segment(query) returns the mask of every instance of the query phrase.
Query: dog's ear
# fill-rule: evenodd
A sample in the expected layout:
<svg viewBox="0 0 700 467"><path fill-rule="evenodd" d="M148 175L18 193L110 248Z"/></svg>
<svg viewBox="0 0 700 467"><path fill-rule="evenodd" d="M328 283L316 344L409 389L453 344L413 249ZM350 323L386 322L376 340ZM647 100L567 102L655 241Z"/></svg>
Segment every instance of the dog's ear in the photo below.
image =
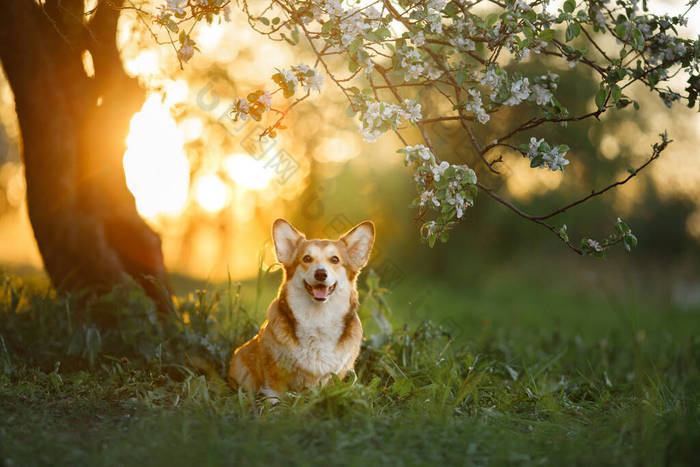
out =
<svg viewBox="0 0 700 467"><path fill-rule="evenodd" d="M356 226L339 239L345 246L355 269L359 270L367 264L373 246L375 235L375 229L374 224L370 221L365 221Z"/></svg>
<svg viewBox="0 0 700 467"><path fill-rule="evenodd" d="M288 222L283 219L279 218L274 221L272 228L272 235L275 247L276 254L279 262L283 264L291 264L294 259L294 254L298 245L305 237Z"/></svg>

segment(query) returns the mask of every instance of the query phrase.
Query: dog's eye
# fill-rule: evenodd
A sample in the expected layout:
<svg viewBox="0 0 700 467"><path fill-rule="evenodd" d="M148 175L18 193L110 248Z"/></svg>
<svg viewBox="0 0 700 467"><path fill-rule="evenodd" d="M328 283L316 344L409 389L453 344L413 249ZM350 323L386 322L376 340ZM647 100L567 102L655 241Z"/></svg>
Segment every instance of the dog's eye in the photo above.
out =
<svg viewBox="0 0 700 467"><path fill-rule="evenodd" d="M312 261L312 257L310 255L306 255L303 257L303 261L306 263L308 263Z"/></svg>
<svg viewBox="0 0 700 467"><path fill-rule="evenodd" d="M339 262L339 258L336 256L332 256L330 259L331 263L336 264Z"/></svg>

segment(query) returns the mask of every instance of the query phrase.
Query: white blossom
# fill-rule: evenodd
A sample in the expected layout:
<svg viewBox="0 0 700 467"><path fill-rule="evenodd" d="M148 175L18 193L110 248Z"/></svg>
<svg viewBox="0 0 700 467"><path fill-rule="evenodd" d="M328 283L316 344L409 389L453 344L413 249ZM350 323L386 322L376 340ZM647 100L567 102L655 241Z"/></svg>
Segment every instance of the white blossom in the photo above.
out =
<svg viewBox="0 0 700 467"><path fill-rule="evenodd" d="M304 80L304 84L303 86L306 91L309 92L313 90L320 92L324 82L324 77L315 68L312 75Z"/></svg>
<svg viewBox="0 0 700 467"><path fill-rule="evenodd" d="M604 250L603 249L599 242L589 238L590 239L586 239L586 244L588 248L597 252L601 252Z"/></svg>
<svg viewBox="0 0 700 467"><path fill-rule="evenodd" d="M240 119L244 121L248 118L249 107L250 109L249 104L247 100L243 98L234 99L230 117L235 120Z"/></svg>
<svg viewBox="0 0 700 467"><path fill-rule="evenodd" d="M411 159L414 155L417 156L424 161L428 161L434 158L431 151L426 146L419 144L420 145L408 146L404 147L404 152L406 152L406 163L410 162Z"/></svg>
<svg viewBox="0 0 700 467"><path fill-rule="evenodd" d="M534 84L532 87L532 95L531 97L535 99L536 104L542 106L548 104L552 101L553 95L551 91L545 87L544 87L539 84Z"/></svg>
<svg viewBox="0 0 700 467"><path fill-rule="evenodd" d="M422 119L421 104L420 104L413 100L405 99L403 103L404 112L402 115L402 117L408 120L412 123L416 123Z"/></svg>
<svg viewBox="0 0 700 467"><path fill-rule="evenodd" d="M480 91L473 89L469 89L468 93L470 97L465 107L465 111L471 111L480 123L485 124L490 120L490 116L483 107Z"/></svg>
<svg viewBox="0 0 700 467"><path fill-rule="evenodd" d="M568 146L556 146L552 148L541 139L531 137L528 147L527 157L538 167L548 168L552 171L563 170L564 166L568 165L569 161L565 157L568 150Z"/></svg>
<svg viewBox="0 0 700 467"><path fill-rule="evenodd" d="M434 196L434 194L433 190L427 190L422 193L421 192L420 200L420 204L421 208L423 206L429 201L433 203L435 207L439 207L440 203L438 199Z"/></svg>
<svg viewBox="0 0 700 467"><path fill-rule="evenodd" d="M184 15L185 12L184 9L187 3L187 0L167 0L165 8L174 14L180 15Z"/></svg>
<svg viewBox="0 0 700 467"><path fill-rule="evenodd" d="M521 78L512 83L510 90L510 96L504 103L504 105L514 106L519 104L528 98L530 94L529 82L528 78Z"/></svg>
<svg viewBox="0 0 700 467"><path fill-rule="evenodd" d="M476 47L474 41L466 37L456 37L450 39L450 44L454 46L457 50L462 51L474 51Z"/></svg>
<svg viewBox="0 0 700 467"><path fill-rule="evenodd" d="M290 91L295 91L299 83L298 79L296 75L292 70L286 70L282 69L284 70L280 70L280 74L284 82L286 87L290 89Z"/></svg>
<svg viewBox="0 0 700 467"><path fill-rule="evenodd" d="M178 55L179 60L186 63L191 59L194 54L194 48L193 44L186 44L181 47L177 52L177 57Z"/></svg>
<svg viewBox="0 0 700 467"><path fill-rule="evenodd" d="M443 161L438 165L436 165L431 169L433 173L433 176L436 181L439 181L441 176L450 166L449 162Z"/></svg>
<svg viewBox="0 0 700 467"><path fill-rule="evenodd" d="M270 109L272 105L272 97L269 91L265 91L265 92L261 94L258 98L258 102L263 106L264 110L270 110ZM246 112L247 110L247 102L246 104Z"/></svg>
<svg viewBox="0 0 700 467"><path fill-rule="evenodd" d="M429 11L433 11L440 12L445 8L447 1L445 0L429 0L425 3Z"/></svg>
<svg viewBox="0 0 700 467"><path fill-rule="evenodd" d="M411 40L416 47L422 47L425 43L425 38L424 34L422 30L415 34L415 35L411 36Z"/></svg>
<svg viewBox="0 0 700 467"><path fill-rule="evenodd" d="M442 34L442 19L440 14L429 14L426 19L428 24L428 29L432 32L436 34Z"/></svg>
<svg viewBox="0 0 700 467"><path fill-rule="evenodd" d="M563 167L569 164L569 161L564 157L567 152L560 153L559 147L554 147L547 153L543 154L543 160L545 161L545 165L549 167L551 171L563 170Z"/></svg>

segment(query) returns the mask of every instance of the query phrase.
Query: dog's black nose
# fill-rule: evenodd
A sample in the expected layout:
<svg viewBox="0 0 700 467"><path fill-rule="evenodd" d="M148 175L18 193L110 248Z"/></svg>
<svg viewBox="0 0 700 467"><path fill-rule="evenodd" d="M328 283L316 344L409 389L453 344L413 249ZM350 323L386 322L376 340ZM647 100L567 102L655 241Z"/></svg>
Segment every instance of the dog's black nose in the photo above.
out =
<svg viewBox="0 0 700 467"><path fill-rule="evenodd" d="M325 281L328 275L327 274L326 270L321 268L322 269L317 269L314 274L314 278L319 281Z"/></svg>

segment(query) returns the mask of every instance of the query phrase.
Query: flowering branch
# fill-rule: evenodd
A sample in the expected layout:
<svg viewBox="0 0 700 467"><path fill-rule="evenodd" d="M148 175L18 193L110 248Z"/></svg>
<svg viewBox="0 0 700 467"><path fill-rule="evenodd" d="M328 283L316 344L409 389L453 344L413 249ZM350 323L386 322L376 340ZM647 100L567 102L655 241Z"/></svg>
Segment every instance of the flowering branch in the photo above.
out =
<svg viewBox="0 0 700 467"><path fill-rule="evenodd" d="M579 249L569 241L565 226L558 229L545 221L629 181L660 155L670 141L664 134L648 161L625 178L544 216L529 215L480 182L469 165L450 163L433 142L426 126L458 123L471 145L474 161L498 177L502 155L490 161L485 156L496 147L508 147L530 160L530 167L562 172L570 163L567 144L553 144L530 134L527 142L510 141L543 125L599 118L604 113L640 104L624 93L633 84L643 85L669 106L681 100L693 108L700 92L700 42L680 37L676 29L685 25L695 0L682 16L651 15L634 0L618 0L613 7L605 0L567 0L555 12L545 0L474 0L378 0L359 6L338 0L270 0L257 10L243 0L241 7L251 27L270 38L298 45L303 37L327 77L347 98L350 113L357 117L363 138L371 142L391 130L404 145L399 150L413 174L419 194L413 205L418 209L422 235L431 247L438 240L447 241L449 230L462 220L480 190L519 215L552 231L576 252L597 254L618 243L633 246L630 229L617 226L614 235L598 243L586 238ZM537 74L523 73L520 64L537 54L571 67L580 63L594 70L600 85L592 98L597 110L573 117L557 95L560 77L549 69ZM154 22L171 30L187 19L198 21L219 12L227 15L228 2L221 0L167 0ZM298 87L303 87L307 95L297 99L265 133L273 137L289 109L308 97L311 90L321 90L322 78L316 68L299 65L289 70L279 70L273 77L285 99L293 98ZM487 125L508 107L536 114L486 145L479 138L480 128ZM274 108L257 102L263 94L236 100L236 117L257 117ZM185 63L197 49L187 33L180 35L178 53ZM671 77L683 74L687 84L683 94L672 88ZM329 63L329 57L344 57L346 70ZM618 44L603 47L600 37L609 34ZM475 13L473 6L483 3L491 6L488 13ZM408 142L419 137L418 145Z"/></svg>

